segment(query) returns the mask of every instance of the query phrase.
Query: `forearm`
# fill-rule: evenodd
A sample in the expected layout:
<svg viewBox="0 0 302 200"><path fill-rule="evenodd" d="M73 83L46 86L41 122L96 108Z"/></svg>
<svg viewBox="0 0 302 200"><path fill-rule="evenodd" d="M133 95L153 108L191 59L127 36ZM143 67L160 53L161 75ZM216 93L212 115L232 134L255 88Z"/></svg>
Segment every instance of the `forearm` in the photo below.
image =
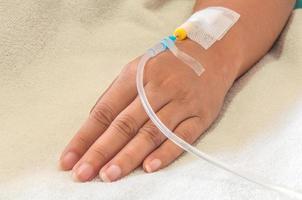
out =
<svg viewBox="0 0 302 200"><path fill-rule="evenodd" d="M225 37L221 41L216 43L213 47L208 50L209 55L210 54L220 53L220 58L223 58L233 66L228 66L228 70L233 71L235 79L245 72L269 50L287 22L295 2L295 0L246 0L242 1L236 0L197 0L194 9L196 11L211 6L221 6L229 8L241 14L241 18Z"/></svg>

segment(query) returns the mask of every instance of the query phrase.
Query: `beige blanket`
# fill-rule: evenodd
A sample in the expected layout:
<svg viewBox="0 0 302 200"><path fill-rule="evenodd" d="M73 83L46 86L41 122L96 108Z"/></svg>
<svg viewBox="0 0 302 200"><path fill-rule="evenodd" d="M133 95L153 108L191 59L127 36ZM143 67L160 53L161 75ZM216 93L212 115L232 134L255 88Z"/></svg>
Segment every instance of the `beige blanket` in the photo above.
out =
<svg viewBox="0 0 302 200"><path fill-rule="evenodd" d="M275 194L241 180L187 154L165 169L153 174L146 174L140 169L118 182L108 184L97 181L83 184L75 183L71 180L70 173L57 171L57 160L61 151L86 117L89 110L97 98L119 72L123 65L168 34L189 16L194 2L182 0L80 0L75 1L61 0L0 0L0 200L17 199L124 199L164 199L251 200L286 199ZM228 96L226 104L220 118L197 145L202 150L241 170L263 177L276 183L281 183L302 190L302 127L302 10L294 13L285 31L279 41L265 58L239 81L235 85Z"/></svg>

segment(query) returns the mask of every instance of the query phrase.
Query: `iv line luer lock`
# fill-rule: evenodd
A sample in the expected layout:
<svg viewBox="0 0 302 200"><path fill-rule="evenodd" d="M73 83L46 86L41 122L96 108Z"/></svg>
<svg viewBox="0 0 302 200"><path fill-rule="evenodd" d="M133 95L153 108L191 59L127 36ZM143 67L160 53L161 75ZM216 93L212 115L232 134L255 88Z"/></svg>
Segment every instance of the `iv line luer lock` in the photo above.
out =
<svg viewBox="0 0 302 200"><path fill-rule="evenodd" d="M204 68L200 63L190 56L177 48L175 44L175 40L185 40L187 37L196 42L205 49L209 48L218 40L222 39L224 36L238 20L241 16L239 14L227 8L221 7L209 7L197 12L190 17L185 23L175 30L174 35L165 38L159 43L145 53L139 62L137 70L136 81L138 93L144 108L151 120L164 135L176 144L186 151L212 164L241 178L253 183L287 196L298 199L302 199L302 194L294 190L281 186L269 183L236 171L230 167L194 147L179 137L166 127L156 115L147 99L143 83L144 67L149 60L162 52L168 49L179 59L192 68L199 77L204 72Z"/></svg>

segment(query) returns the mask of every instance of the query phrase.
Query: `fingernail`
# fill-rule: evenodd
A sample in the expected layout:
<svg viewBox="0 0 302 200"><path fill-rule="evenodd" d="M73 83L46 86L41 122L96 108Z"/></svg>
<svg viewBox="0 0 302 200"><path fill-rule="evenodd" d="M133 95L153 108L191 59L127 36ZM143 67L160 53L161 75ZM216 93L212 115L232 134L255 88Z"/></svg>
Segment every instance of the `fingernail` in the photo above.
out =
<svg viewBox="0 0 302 200"><path fill-rule="evenodd" d="M161 160L157 159L153 159L150 163L145 166L145 168L148 173L153 172L159 169L162 163Z"/></svg>
<svg viewBox="0 0 302 200"><path fill-rule="evenodd" d="M119 166L115 165L111 165L111 166L107 168L104 172L101 172L101 179L105 182L111 182L117 180L119 178L120 178L122 171L121 173L121 168Z"/></svg>
<svg viewBox="0 0 302 200"><path fill-rule="evenodd" d="M73 172L73 176L72 174L74 180L77 181L88 181L92 176L94 172L94 170L93 166L88 163L83 163L75 170L77 171Z"/></svg>
<svg viewBox="0 0 302 200"><path fill-rule="evenodd" d="M66 170L72 169L72 168L76 163L79 159L79 157L76 153L72 152L69 152L65 154L60 163L60 165L61 169Z"/></svg>

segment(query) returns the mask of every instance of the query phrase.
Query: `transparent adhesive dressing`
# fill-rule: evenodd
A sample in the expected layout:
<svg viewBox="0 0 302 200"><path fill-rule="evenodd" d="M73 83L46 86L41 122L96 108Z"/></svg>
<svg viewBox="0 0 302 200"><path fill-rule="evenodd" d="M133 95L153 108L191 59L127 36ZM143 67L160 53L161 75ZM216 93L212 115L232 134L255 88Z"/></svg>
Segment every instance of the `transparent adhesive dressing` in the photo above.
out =
<svg viewBox="0 0 302 200"><path fill-rule="evenodd" d="M144 75L144 68L147 62L154 57L162 52L166 50L170 50L176 57L192 68L192 69L199 77L204 70L203 66L197 61L193 58L187 54L178 49L171 38L167 37L144 54L139 62L137 69L136 83L139 97L146 112L151 120L162 133L169 139L177 145L186 151L196 156L201 159L205 160L219 168L224 170L237 176L249 182L256 184L265 188L271 190L275 191L281 194L294 199L302 199L302 194L294 190L278 185L270 183L252 176L247 175L242 173L235 170L231 167L203 152L194 147L179 137L165 126L157 116L153 110L146 96L143 83Z"/></svg>

